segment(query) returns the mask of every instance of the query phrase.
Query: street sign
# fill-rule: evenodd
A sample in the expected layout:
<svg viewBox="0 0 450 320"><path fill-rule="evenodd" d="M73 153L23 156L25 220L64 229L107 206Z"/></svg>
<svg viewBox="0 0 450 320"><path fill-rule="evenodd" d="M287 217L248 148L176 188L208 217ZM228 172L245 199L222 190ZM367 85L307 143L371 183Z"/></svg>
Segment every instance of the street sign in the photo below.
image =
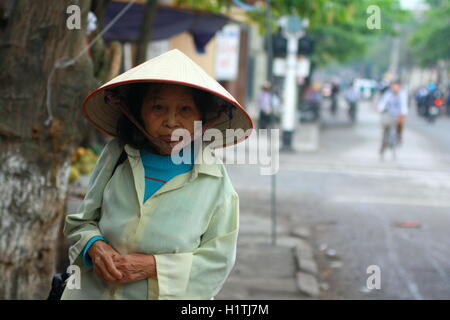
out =
<svg viewBox="0 0 450 320"><path fill-rule="evenodd" d="M310 60L306 57L299 57L297 60L297 77L301 78L305 78L309 76L310 70Z"/></svg>
<svg viewBox="0 0 450 320"><path fill-rule="evenodd" d="M296 67L296 76L299 78L305 78L309 76L310 70L310 61L307 57L301 56L297 58ZM275 58L273 62L273 72L275 76L280 77L284 77L286 74L287 70L286 59L284 58Z"/></svg>
<svg viewBox="0 0 450 320"><path fill-rule="evenodd" d="M288 15L286 30L288 33L292 33L294 34L299 32L302 31L303 27L303 25L301 19L296 15L290 15L289 17Z"/></svg>
<svg viewBox="0 0 450 320"><path fill-rule="evenodd" d="M287 16L284 16L279 19L278 22L281 27L285 37L291 36L295 36L300 37L301 34L304 28L304 25L302 20L296 15L291 15Z"/></svg>
<svg viewBox="0 0 450 320"><path fill-rule="evenodd" d="M240 27L236 24L230 24L225 26L222 30L217 33L216 38L216 48L215 71L215 78L220 81L222 80L231 81L236 79L238 75L239 55Z"/></svg>
<svg viewBox="0 0 450 320"><path fill-rule="evenodd" d="M275 58L273 61L273 74L278 77L282 77L285 76L286 68L286 63L284 58Z"/></svg>

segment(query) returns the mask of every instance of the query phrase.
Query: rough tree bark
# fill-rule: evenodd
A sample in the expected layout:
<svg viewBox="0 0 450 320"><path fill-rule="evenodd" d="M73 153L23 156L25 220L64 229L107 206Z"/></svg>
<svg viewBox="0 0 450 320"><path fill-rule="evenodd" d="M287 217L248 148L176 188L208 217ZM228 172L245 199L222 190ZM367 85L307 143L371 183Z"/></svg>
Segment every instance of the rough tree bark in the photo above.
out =
<svg viewBox="0 0 450 320"><path fill-rule="evenodd" d="M49 293L51 277L54 271L58 229L63 215L63 210L71 152L81 139L87 125L81 116L81 102L86 93L96 86L91 61L85 54L73 66L56 70L52 83L52 106L54 118L50 126L43 125L48 116L46 105L46 87L49 74L55 62L62 57L74 57L86 47L85 32L86 15L90 7L91 0L15 0L6 25L1 29L0 48L0 280L0 299L45 299ZM69 16L66 12L67 7L74 4L81 8L82 30L67 30L66 21Z"/></svg>

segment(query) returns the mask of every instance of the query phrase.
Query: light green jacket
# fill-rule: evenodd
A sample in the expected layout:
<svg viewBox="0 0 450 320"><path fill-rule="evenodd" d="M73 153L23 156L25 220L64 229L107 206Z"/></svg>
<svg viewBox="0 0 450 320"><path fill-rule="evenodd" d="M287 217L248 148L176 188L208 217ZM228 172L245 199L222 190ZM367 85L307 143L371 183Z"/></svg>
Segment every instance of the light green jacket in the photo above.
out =
<svg viewBox="0 0 450 320"><path fill-rule="evenodd" d="M220 290L235 263L237 238L239 225L239 199L222 162L209 152L199 152L192 170L174 177L165 184L143 204L145 183L143 167L139 151L128 145L124 148L129 157L117 168L111 179L112 171L123 149L117 139L113 139L104 148L90 179L88 191L77 213L66 216L64 231L70 242L69 254L70 264L79 266L81 271L81 288L65 289L61 299L212 299ZM112 284L104 281L96 275L92 268L85 267L80 254L90 238L101 235L105 237L111 246L121 254L140 253L154 255L156 260L157 277L125 284ZM201 158L204 163L197 163ZM213 159L217 163L210 164Z"/></svg>

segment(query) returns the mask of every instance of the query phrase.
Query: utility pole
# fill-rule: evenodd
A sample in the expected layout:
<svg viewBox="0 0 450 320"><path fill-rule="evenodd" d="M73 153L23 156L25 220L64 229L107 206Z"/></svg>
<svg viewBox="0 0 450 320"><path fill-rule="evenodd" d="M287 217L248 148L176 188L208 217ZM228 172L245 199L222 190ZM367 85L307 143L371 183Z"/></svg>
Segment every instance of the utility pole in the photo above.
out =
<svg viewBox="0 0 450 320"><path fill-rule="evenodd" d="M266 16L267 38L267 80L271 86L271 94L273 89L273 54L272 31L272 27L271 23L272 21L270 0L266 0ZM271 242L274 247L276 244L277 236L276 232L277 226L276 197L276 175L274 172L271 176L271 217L272 223L271 238ZM269 100L270 110L271 110L269 130L269 137L270 135L270 130L272 130L272 125L275 123L273 106L272 104L273 100L272 97ZM269 138L271 144L273 139ZM270 149L272 150L272 145L270 145Z"/></svg>
<svg viewBox="0 0 450 320"><path fill-rule="evenodd" d="M280 23L282 27L284 37L287 39L286 76L285 74L284 89L284 105L282 117L282 129L283 143L282 150L289 151L293 151L292 144L292 139L297 121L296 111L297 107L297 83L296 79L297 67L297 61L298 41L303 33L303 23L297 15L291 15L280 18Z"/></svg>
<svg viewBox="0 0 450 320"><path fill-rule="evenodd" d="M400 39L397 37L395 37L392 42L392 48L390 60L390 65L389 70L391 73L394 79L399 77L399 67L400 47Z"/></svg>

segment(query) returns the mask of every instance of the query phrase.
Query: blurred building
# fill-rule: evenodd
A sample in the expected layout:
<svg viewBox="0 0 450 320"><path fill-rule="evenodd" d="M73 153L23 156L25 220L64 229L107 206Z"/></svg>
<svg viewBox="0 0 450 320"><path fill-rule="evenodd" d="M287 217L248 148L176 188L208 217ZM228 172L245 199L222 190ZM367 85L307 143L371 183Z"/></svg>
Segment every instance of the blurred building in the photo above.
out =
<svg viewBox="0 0 450 320"><path fill-rule="evenodd" d="M146 59L152 58L172 49L176 48L182 51L198 64L209 74L221 83L243 106L247 106L252 81L249 76L249 38L250 28L246 23L243 12L235 8L226 13L214 13L177 6L170 0L159 0L157 4L151 29L151 35L147 50ZM129 69L136 65L136 54L140 32L144 18L146 0L137 0L111 28L104 34L105 44L120 43L120 56L121 64L116 73L120 73ZM131 0L113 0L107 6L101 24L104 28Z"/></svg>

